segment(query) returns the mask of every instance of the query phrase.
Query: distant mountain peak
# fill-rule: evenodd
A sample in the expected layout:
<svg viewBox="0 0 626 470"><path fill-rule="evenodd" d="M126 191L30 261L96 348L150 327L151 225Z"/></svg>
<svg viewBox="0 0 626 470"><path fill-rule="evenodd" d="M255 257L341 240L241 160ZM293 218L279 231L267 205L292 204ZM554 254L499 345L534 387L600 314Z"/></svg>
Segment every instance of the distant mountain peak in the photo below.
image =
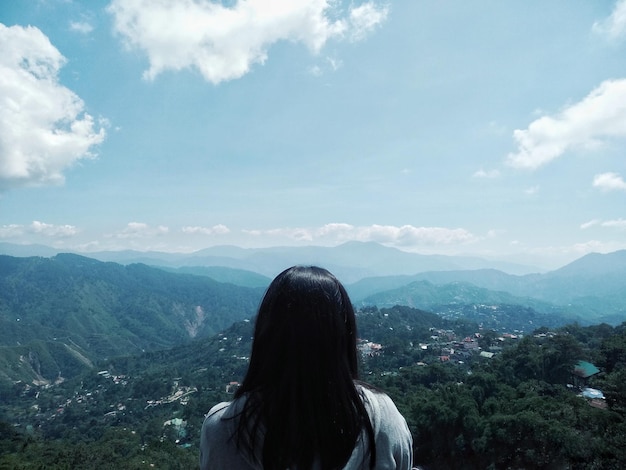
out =
<svg viewBox="0 0 626 470"><path fill-rule="evenodd" d="M557 274L562 275L574 275L583 277L620 272L626 273L626 250L621 250L609 253L590 253L568 264L561 268L556 270L551 273L553 275Z"/></svg>

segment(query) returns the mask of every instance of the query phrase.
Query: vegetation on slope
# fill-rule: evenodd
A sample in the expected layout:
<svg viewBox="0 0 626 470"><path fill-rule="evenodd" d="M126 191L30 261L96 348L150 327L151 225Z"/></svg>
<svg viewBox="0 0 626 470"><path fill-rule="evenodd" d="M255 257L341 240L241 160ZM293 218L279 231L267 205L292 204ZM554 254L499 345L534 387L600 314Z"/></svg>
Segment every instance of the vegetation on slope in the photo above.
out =
<svg viewBox="0 0 626 470"><path fill-rule="evenodd" d="M113 263L105 263L75 255L64 254L49 258L24 258L0 257L0 344L3 362L10 361L13 367L1 369L5 375L15 380L36 376L53 382L60 376L67 378L75 374L77 367L88 367L89 363L105 358L167 348L186 342L193 338L212 335L238 320L251 317L257 306L263 290L219 283L207 277L170 273L143 265L124 266Z"/></svg>
<svg viewBox="0 0 626 470"><path fill-rule="evenodd" d="M522 338L479 329L477 325L463 320L450 321L406 306L383 309L371 307L358 313L360 344L379 343L382 349L363 350L362 377L388 392L407 419L415 440L415 463L427 469L540 468L620 469L626 461L626 395L622 385L626 375L626 323L616 328L605 324L585 328L575 324L554 330L543 328ZM2 391L3 402L0 431L3 435L0 468L34 468L43 464L48 468L94 468L104 464L104 457L111 467L134 468L154 464L155 468L197 468L199 432L204 413L214 404L231 397L227 390L245 374L253 324L246 320L209 339L198 340L174 349L109 360L100 364L101 373L89 372L75 380L42 389L18 384ZM600 409L579 395L580 389L571 385L573 365L582 359L593 362L603 371L586 383L602 390L606 397ZM464 343L475 340L481 349L465 350ZM481 357L478 351L497 351L492 358Z"/></svg>

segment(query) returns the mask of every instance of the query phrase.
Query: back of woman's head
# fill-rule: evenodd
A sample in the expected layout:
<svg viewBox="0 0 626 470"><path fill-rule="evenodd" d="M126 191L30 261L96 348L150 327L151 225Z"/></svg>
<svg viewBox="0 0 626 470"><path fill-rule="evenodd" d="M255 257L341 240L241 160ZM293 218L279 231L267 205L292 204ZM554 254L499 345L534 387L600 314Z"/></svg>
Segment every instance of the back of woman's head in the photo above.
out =
<svg viewBox="0 0 626 470"><path fill-rule="evenodd" d="M339 281L329 272L322 268L297 266L285 270L274 279L262 300L257 317L249 368L243 383L236 396L246 396L246 403L238 431L238 441L258 457L258 429L264 429L261 459L265 469L288 468L308 469L315 461L323 468L341 468L347 461L362 430L371 431L369 420L354 384L357 377L356 328L354 311L347 293Z"/></svg>
<svg viewBox="0 0 626 470"><path fill-rule="evenodd" d="M323 377L329 380L336 380L339 375L347 379L355 379L357 374L356 337L354 311L347 293L337 279L327 270L317 267L302 267L298 266L286 270L277 276L268 288L258 311L249 374L252 374L256 387L263 387L285 381L291 382L297 379L302 383L317 381Z"/></svg>

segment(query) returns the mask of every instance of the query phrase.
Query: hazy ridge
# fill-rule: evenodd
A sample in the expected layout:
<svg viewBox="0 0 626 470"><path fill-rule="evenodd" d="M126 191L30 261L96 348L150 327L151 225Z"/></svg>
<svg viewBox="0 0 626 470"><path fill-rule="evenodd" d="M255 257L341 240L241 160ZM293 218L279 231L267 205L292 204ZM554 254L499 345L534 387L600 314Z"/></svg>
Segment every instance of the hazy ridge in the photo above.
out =
<svg viewBox="0 0 626 470"><path fill-rule="evenodd" d="M358 280L352 283L344 281L355 305L386 307L404 305L436 313L445 318L467 318L492 329L513 328L524 330L536 326L558 326L570 322L589 324L604 322L616 325L626 320L626 252L588 255L555 271L517 275L490 268L429 271L401 274L419 259L424 267L431 266L418 257L371 243L350 243L334 249L315 247L251 251L230 247L221 253L231 266L192 264L214 259L216 248L187 259L189 265L152 267L144 264L107 262L72 254L24 257L0 256L0 374L6 378L45 381L72 374L104 358L170 348L197 338L207 337L225 329L234 322L252 317L270 277L263 273L234 267L236 259L262 263L274 254L275 260L264 269L264 273L280 270L290 264L319 264ZM390 256L385 272L397 273L389 276L361 277L383 263L386 255ZM448 267L468 263L467 259L427 258ZM352 259L358 259L357 265L346 265ZM138 253L126 253L128 261Z"/></svg>

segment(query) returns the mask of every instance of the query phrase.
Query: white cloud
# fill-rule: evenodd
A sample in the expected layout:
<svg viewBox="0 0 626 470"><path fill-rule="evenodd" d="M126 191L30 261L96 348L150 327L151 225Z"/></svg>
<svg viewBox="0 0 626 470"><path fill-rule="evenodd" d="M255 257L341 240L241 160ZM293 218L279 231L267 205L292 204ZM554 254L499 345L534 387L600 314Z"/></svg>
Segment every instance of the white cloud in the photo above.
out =
<svg viewBox="0 0 626 470"><path fill-rule="evenodd" d="M71 225L58 225L50 224L38 221L34 221L29 225L25 225L15 224L0 226L0 238L6 239L22 237L26 234L30 234L39 235L48 238L67 238L75 235L79 232L76 227Z"/></svg>
<svg viewBox="0 0 626 470"><path fill-rule="evenodd" d="M71 31L72 31L78 32L82 34L87 34L91 33L94 29L94 28L89 22L83 21L76 22L72 21L69 26Z"/></svg>
<svg viewBox="0 0 626 470"><path fill-rule="evenodd" d="M102 142L105 136L104 128L96 131L93 117L84 112L84 104L80 98L58 82L58 72L65 62L64 58L38 28L17 26L7 27L0 24L0 122L0 190L12 187L64 182L63 171L79 160L93 157L92 147Z"/></svg>
<svg viewBox="0 0 626 470"><path fill-rule="evenodd" d="M602 222L601 226L605 227L622 229L626 229L626 220L621 218L618 219L610 220Z"/></svg>
<svg viewBox="0 0 626 470"><path fill-rule="evenodd" d="M605 81L581 101L570 106L554 116L544 116L532 122L526 130L514 130L514 138L519 146L517 152L508 155L507 162L514 167L534 170L560 156L568 150L579 148L595 148L602 144L602 139L620 137L626 137L626 79Z"/></svg>
<svg viewBox="0 0 626 470"><path fill-rule="evenodd" d="M363 227L359 229L359 237L368 241L376 241L380 243L389 243L402 246L419 245L443 245L468 242L474 239L473 235L469 232L463 229L452 229L440 227L415 227L411 225L405 225L400 227L392 226L387 226L373 225L369 227Z"/></svg>
<svg viewBox="0 0 626 470"><path fill-rule="evenodd" d="M313 228L281 228L266 230L249 230L244 233L255 236L286 237L301 242L303 241L315 243L334 244L353 240L365 242L372 241L388 245L406 247L463 244L476 241L476 237L468 231L460 228L454 229L439 227L417 227L410 225L398 226L384 225L356 226L340 223L335 223Z"/></svg>
<svg viewBox="0 0 626 470"><path fill-rule="evenodd" d="M16 224L6 225L0 226L0 239L4 239L13 238L20 236L24 233L24 226Z"/></svg>
<svg viewBox="0 0 626 470"><path fill-rule="evenodd" d="M593 219L580 225L581 230L585 230L594 226L598 225L601 221L597 219Z"/></svg>
<svg viewBox="0 0 626 470"><path fill-rule="evenodd" d="M492 239L498 237L503 234L507 232L506 231L499 229L490 229L489 231L488 229L486 236L488 239Z"/></svg>
<svg viewBox="0 0 626 470"><path fill-rule="evenodd" d="M472 175L474 178L483 178L492 179L497 178L501 175L500 174L499 170L495 169L486 171L482 169L481 169L477 171Z"/></svg>
<svg viewBox="0 0 626 470"><path fill-rule="evenodd" d="M69 237L75 235L77 231L76 227L71 225L57 225L49 224L38 221L34 221L29 228L34 233L40 234L49 237Z"/></svg>
<svg viewBox="0 0 626 470"><path fill-rule="evenodd" d="M380 7L370 2L354 8L350 11L349 19L351 40L361 40L372 30L384 21L388 14L388 7Z"/></svg>
<svg viewBox="0 0 626 470"><path fill-rule="evenodd" d="M213 235L221 235L230 233L230 229L226 226L221 224L219 224L212 227L192 226L186 226L181 229L183 233L190 234Z"/></svg>
<svg viewBox="0 0 626 470"><path fill-rule="evenodd" d="M616 40L626 36L626 0L618 0L615 5L613 10L610 16L604 20L599 22L595 22L593 26L593 31L612 40Z"/></svg>
<svg viewBox="0 0 626 470"><path fill-rule="evenodd" d="M608 172L596 175L595 176L593 182L593 186L605 191L617 190L621 190L626 191L626 183L620 175L612 172Z"/></svg>
<svg viewBox="0 0 626 470"><path fill-rule="evenodd" d="M150 238L165 235L169 232L169 227L161 225L157 226L150 226L149 224L137 222L130 222L123 230L106 236L108 238L127 239L144 238Z"/></svg>
<svg viewBox="0 0 626 470"><path fill-rule="evenodd" d="M594 226L598 226L607 228L611 228L626 229L626 219L619 218L615 219L603 221L598 219L594 219L585 223L581 224L580 229L586 229Z"/></svg>
<svg viewBox="0 0 626 470"><path fill-rule="evenodd" d="M388 9L371 1L349 9L348 15L341 16L333 7L337 3L325 0L236 0L231 8L208 0L113 0L107 10L114 16L115 29L124 39L128 47L145 50L150 64L149 69L144 72L144 78L152 79L165 70L197 69L205 79L214 84L242 77L255 64L263 64L267 59L269 47L281 40L302 43L316 54L331 39L359 40L386 18Z"/></svg>

